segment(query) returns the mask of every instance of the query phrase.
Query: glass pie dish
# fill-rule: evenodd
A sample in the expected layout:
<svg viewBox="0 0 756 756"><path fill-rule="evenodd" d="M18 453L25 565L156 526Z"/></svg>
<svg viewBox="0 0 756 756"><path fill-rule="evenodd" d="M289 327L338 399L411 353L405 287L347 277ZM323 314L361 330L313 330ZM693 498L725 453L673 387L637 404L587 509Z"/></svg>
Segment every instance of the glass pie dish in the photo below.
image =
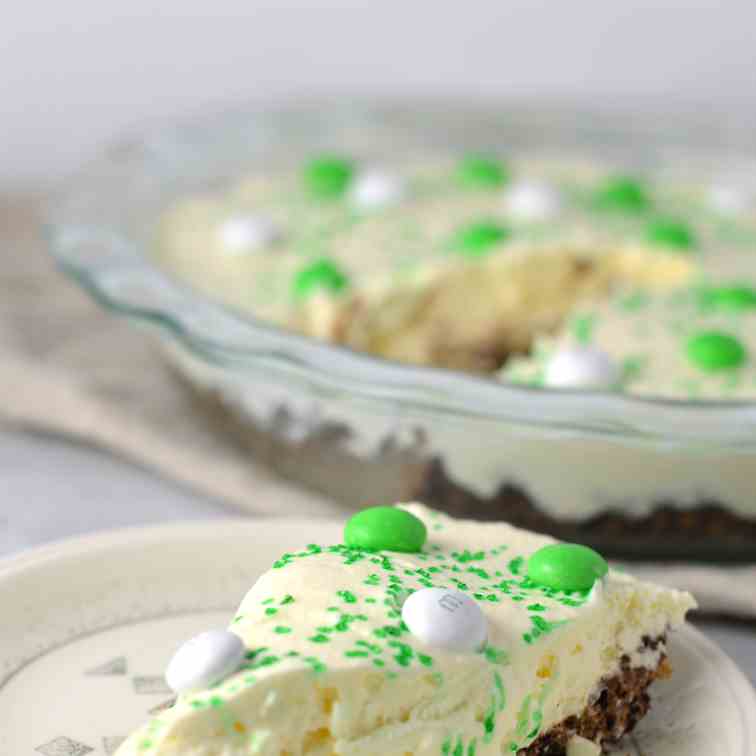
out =
<svg viewBox="0 0 756 756"><path fill-rule="evenodd" d="M748 560L756 559L756 401L704 401L643 398L610 391L558 390L510 384L446 369L401 364L323 342L260 320L196 290L157 263L153 252L156 223L177 199L199 192L218 191L251 172L296 165L314 153L337 149L375 162L397 156L480 150L585 155L638 171L678 165L705 172L713 164L732 164L756 152L751 124L745 116L734 122L691 110L672 114L651 108L600 113L576 107L519 104L506 108L447 101L372 105L333 103L239 110L168 126L116 145L85 168L53 206L49 227L52 252L62 268L108 309L156 332L165 355L202 401L254 454L284 476L354 505L417 499L458 516L506 520L625 557Z"/></svg>

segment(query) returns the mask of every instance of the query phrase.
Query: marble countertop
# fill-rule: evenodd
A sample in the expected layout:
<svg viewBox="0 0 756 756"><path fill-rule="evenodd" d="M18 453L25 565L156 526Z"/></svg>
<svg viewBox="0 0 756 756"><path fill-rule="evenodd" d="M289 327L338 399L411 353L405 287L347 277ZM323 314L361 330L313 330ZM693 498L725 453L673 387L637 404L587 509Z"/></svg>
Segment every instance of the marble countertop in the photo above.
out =
<svg viewBox="0 0 756 756"><path fill-rule="evenodd" d="M0 495L0 558L49 541L99 530L180 520L229 517L235 514L220 504L200 497L137 467L121 461L111 455L55 437L0 431L0 480L4 481ZM733 658L756 686L756 626L706 619L695 623Z"/></svg>

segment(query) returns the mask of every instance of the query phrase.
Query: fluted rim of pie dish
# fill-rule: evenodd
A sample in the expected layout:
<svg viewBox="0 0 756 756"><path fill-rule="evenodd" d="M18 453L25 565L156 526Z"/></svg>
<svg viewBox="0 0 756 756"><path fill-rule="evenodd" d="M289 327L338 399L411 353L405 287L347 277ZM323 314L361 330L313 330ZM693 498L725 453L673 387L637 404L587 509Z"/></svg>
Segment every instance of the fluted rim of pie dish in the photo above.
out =
<svg viewBox="0 0 756 756"><path fill-rule="evenodd" d="M280 150L294 134L308 139L305 123L327 136L330 129L380 123L380 118L409 119L451 117L467 127L475 117L501 118L523 127L562 118L561 128L583 128L582 139L603 138L623 142L622 113L633 112L633 139L656 140L659 122L671 124L670 135L684 127L706 148L756 154L746 135L756 133L756 112L738 108L702 115L694 103L671 111L652 99L625 105L628 109L601 113L581 104L551 104L528 101L496 106L465 100L428 100L418 104L386 100L376 104L343 99L249 106L197 116L153 128L114 143L64 184L49 206L46 234L51 252L61 269L108 309L135 322L156 327L208 364L239 374L272 376L312 392L313 396L334 397L371 408L391 408L482 423L502 423L565 434L610 436L620 441L661 444L693 451L727 447L735 451L756 448L756 401L666 399L603 391L567 390L515 385L447 370L395 363L303 336L220 305L159 269L146 253L147 241L140 235L166 205L191 187L225 181L240 172L231 147L213 155L221 134L240 134L242 140L262 140L258 157L267 156L266 138ZM727 142L724 149L715 118L724 119ZM742 126L742 135L733 139L732 122Z"/></svg>

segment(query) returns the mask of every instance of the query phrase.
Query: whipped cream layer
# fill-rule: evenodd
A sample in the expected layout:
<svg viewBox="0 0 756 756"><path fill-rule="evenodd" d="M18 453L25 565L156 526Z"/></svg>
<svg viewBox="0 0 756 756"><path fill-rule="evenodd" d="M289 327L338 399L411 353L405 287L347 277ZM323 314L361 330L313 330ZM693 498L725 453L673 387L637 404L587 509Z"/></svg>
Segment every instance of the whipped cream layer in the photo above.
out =
<svg viewBox="0 0 756 756"><path fill-rule="evenodd" d="M340 396L314 398L312 393L282 381L275 382L255 375L252 389L248 377L215 368L166 342L165 354L192 382L206 391L218 395L239 418L294 445L318 438L324 426L349 428L330 450L380 465L387 446L415 461L439 458L451 480L482 498L494 497L503 485L515 485L529 494L539 509L559 520L583 521L607 512L619 512L629 519L648 516L660 504L683 511L716 501L728 511L747 518L756 517L756 503L751 492L756 489L756 453L749 445L735 448L706 443L702 437L692 438L690 447L635 440L499 422L482 425L479 419L449 423L445 418L415 415L401 407L363 407ZM415 480L403 482L404 498L413 496Z"/></svg>
<svg viewBox="0 0 756 756"><path fill-rule="evenodd" d="M254 585L228 628L245 642L248 652L244 668L212 688L185 695L128 739L117 756L224 756L273 755L424 756L428 754L498 754L517 751L569 716L580 713L601 689L601 681L619 672L622 656L629 656L633 665L656 667L664 646L650 652L643 639L660 637L681 623L694 602L690 595L635 581L631 576L611 571L588 592L564 592L537 586L526 574L526 559L551 539L507 526L455 520L416 504L403 506L425 522L430 536L421 553L367 552L340 545L310 544L297 553L285 554ZM454 653L419 642L401 622L401 604L409 591L435 586L462 591L477 600L487 619L489 641L480 652Z"/></svg>

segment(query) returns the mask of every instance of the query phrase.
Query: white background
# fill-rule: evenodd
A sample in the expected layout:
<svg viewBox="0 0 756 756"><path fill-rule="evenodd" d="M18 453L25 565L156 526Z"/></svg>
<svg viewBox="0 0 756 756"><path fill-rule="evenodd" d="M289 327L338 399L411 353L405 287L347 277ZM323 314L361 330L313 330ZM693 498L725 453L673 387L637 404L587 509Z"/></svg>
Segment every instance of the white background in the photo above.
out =
<svg viewBox="0 0 756 756"><path fill-rule="evenodd" d="M702 102L756 98L756 2L749 0L372 0L332 2L310 0L161 0L65 0L6 1L0 14L0 183L56 179L112 134L207 104L325 92L430 94L448 93L494 96L576 96L602 101L640 94Z"/></svg>

